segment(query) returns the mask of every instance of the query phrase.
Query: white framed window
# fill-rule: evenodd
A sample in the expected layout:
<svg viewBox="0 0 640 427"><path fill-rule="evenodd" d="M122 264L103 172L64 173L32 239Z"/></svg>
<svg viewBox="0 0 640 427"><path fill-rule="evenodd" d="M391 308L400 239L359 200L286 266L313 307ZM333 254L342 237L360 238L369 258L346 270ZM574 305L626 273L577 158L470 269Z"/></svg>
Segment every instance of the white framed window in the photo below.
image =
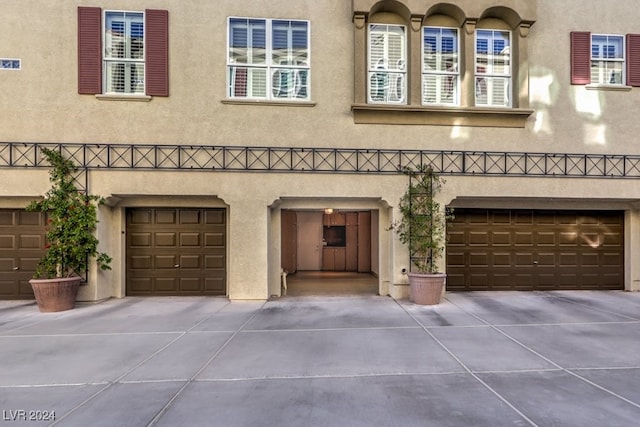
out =
<svg viewBox="0 0 640 427"><path fill-rule="evenodd" d="M228 22L228 46L227 65L228 97L235 98L288 100L310 100L310 26L308 21L271 19L239 18L229 17Z"/></svg>
<svg viewBox="0 0 640 427"><path fill-rule="evenodd" d="M145 59L144 38L145 34L144 23L144 14L140 12L105 11L103 50L103 84L104 92L108 94L145 94Z"/></svg>
<svg viewBox="0 0 640 427"><path fill-rule="evenodd" d="M407 67L406 28L400 25L370 24L369 29L368 69L367 90L369 103L387 103L406 104L407 82Z"/></svg>
<svg viewBox="0 0 640 427"><path fill-rule="evenodd" d="M512 62L511 55L511 32L502 30L476 30L475 64L475 106L506 107L511 107Z"/></svg>
<svg viewBox="0 0 640 427"><path fill-rule="evenodd" d="M623 35L599 35L593 34L591 37L591 84L618 85L623 85L625 81L625 41Z"/></svg>
<svg viewBox="0 0 640 427"><path fill-rule="evenodd" d="M7 70L20 70L21 68L21 60L19 59L5 58L0 58L0 69Z"/></svg>
<svg viewBox="0 0 640 427"><path fill-rule="evenodd" d="M422 105L459 105L459 75L460 71L459 62L459 37L457 28L431 27L423 27L422 60Z"/></svg>

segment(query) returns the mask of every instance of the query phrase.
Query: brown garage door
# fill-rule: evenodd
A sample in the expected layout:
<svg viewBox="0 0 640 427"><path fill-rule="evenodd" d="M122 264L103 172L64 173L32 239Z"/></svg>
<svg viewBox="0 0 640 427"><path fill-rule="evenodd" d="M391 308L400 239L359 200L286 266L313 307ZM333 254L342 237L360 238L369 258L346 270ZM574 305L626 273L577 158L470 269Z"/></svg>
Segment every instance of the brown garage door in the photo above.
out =
<svg viewBox="0 0 640 427"><path fill-rule="evenodd" d="M162 208L136 208L127 210L127 250L126 289L127 295L226 295L226 211L222 209L214 209L184 208L180 209Z"/></svg>
<svg viewBox="0 0 640 427"><path fill-rule="evenodd" d="M29 281L33 276L39 260L45 254L45 216L37 212L27 212L23 210L0 210L0 299L33 299L34 297Z"/></svg>
<svg viewBox="0 0 640 427"><path fill-rule="evenodd" d="M449 241L447 245L447 290L539 290L562 289L624 289L624 212L563 211L498 210L455 209L455 218L449 226Z"/></svg>

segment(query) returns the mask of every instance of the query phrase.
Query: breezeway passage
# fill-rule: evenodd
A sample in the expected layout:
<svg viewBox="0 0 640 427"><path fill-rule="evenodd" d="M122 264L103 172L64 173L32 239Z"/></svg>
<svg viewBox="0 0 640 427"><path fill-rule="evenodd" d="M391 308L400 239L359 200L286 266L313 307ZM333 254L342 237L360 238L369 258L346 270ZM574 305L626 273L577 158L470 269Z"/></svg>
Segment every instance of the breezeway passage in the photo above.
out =
<svg viewBox="0 0 640 427"><path fill-rule="evenodd" d="M0 381L2 408L55 411L56 424L66 426L105 425L222 425L226 426L271 425L289 426L364 425L444 426L549 425L634 425L640 415L640 294L615 291L559 291L551 292L500 292L450 293L440 306L427 307L379 296L289 297L263 302L230 302L224 298L200 297L129 297L52 314L40 314L32 302L0 301Z"/></svg>

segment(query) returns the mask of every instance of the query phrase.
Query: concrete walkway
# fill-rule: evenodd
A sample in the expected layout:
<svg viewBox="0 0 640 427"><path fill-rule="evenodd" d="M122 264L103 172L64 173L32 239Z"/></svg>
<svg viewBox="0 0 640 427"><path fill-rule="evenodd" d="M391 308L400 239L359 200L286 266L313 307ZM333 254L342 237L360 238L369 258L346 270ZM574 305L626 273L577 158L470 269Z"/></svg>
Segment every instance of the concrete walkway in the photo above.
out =
<svg viewBox="0 0 640 427"><path fill-rule="evenodd" d="M289 297L264 303L230 302L221 298L124 298L54 314L40 314L32 303L0 301L0 426L49 425L52 421L27 421L55 416L53 424L63 426L487 426L636 426L640 421L640 293L596 292L500 293L451 293L440 306L424 307L386 297Z"/></svg>

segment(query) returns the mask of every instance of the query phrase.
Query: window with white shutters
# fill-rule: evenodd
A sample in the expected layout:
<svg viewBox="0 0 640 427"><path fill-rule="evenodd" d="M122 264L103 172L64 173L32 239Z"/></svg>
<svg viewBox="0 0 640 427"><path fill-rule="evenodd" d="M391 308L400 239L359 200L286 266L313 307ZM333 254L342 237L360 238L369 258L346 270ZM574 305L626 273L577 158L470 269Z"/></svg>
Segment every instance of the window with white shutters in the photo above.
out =
<svg viewBox="0 0 640 427"><path fill-rule="evenodd" d="M406 31L405 26L380 24L370 24L369 29L368 88L368 102L375 103L387 103L402 104L406 103L407 83L406 74L407 70L406 45Z"/></svg>
<svg viewBox="0 0 640 427"><path fill-rule="evenodd" d="M137 12L118 12L106 11L105 16L104 47L104 90L106 94L145 94L145 63L144 14Z"/></svg>
<svg viewBox="0 0 640 427"><path fill-rule="evenodd" d="M228 53L227 57L228 83L228 97L235 98L286 100L310 100L310 74L309 21L242 18L228 18Z"/></svg>
<svg viewBox="0 0 640 427"><path fill-rule="evenodd" d="M423 105L459 105L459 54L458 29L454 28L428 27L423 27L422 101Z"/></svg>
<svg viewBox="0 0 640 427"><path fill-rule="evenodd" d="M620 35L597 35L593 34L591 37L591 67L590 80L591 84L620 85L624 84L625 80L625 60L624 37Z"/></svg>
<svg viewBox="0 0 640 427"><path fill-rule="evenodd" d="M488 30L476 30L475 69L475 106L511 107L511 83L512 78L511 71L511 35L510 31Z"/></svg>

